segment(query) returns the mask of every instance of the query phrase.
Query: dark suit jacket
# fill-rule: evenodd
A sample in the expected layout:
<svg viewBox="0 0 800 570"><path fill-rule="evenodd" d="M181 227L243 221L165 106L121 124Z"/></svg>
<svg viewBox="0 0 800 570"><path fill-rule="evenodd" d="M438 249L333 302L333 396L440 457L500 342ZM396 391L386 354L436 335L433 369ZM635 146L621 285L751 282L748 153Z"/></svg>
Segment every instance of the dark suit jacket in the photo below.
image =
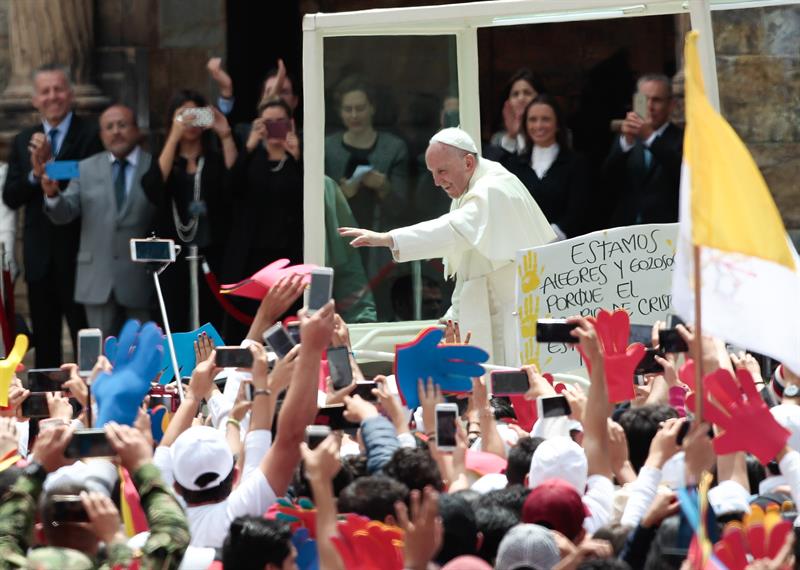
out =
<svg viewBox="0 0 800 570"><path fill-rule="evenodd" d="M14 139L10 150L8 174L3 191L3 201L11 208L16 210L25 205L23 244L25 278L29 283L44 278L50 265L54 263L68 271L71 266L73 274L79 245L80 220L61 226L54 225L43 212L43 192L39 184L31 185L28 179L31 167L28 143L35 132L44 132L41 123L18 133ZM71 123L59 150L56 160L81 160L103 150L98 134L97 121L73 115ZM73 277L66 276L70 289L73 285ZM61 185L62 191L67 185L68 181L63 181Z"/></svg>
<svg viewBox="0 0 800 570"><path fill-rule="evenodd" d="M683 130L670 123L662 134L655 139L651 145L652 160L649 168L645 166L644 145L638 141L628 153L623 152L617 137L603 167L612 189L618 193L611 198L616 200L616 205L612 210L611 227L629 225L637 223L666 223L678 221L679 188L682 157Z"/></svg>
<svg viewBox="0 0 800 570"><path fill-rule="evenodd" d="M526 187L545 215L549 222L555 224L570 238L587 232L587 221L591 213L591 208L587 206L590 198L589 183L589 165L580 154L566 148L560 148L557 156L543 178L539 177L530 165L530 152L519 154L506 153L501 162L511 172L516 175Z"/></svg>

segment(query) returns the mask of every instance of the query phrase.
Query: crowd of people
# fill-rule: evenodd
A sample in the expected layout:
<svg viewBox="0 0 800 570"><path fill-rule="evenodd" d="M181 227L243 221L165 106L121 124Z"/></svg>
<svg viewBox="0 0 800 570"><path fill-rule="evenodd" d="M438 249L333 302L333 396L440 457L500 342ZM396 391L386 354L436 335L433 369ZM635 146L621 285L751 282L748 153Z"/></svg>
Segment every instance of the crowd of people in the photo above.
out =
<svg viewBox="0 0 800 570"><path fill-rule="evenodd" d="M432 183L448 197L449 212L406 227L408 149L400 137L374 126L375 98L369 85L355 79L340 83L336 98L345 130L325 138L327 259L337 277L331 301L321 307L301 308L304 280L290 270L249 305L252 323L220 327L228 343L247 356L241 366L222 366L222 351L205 332L194 339L194 364L188 378L159 385L164 347L162 332L152 320L151 283L144 267L130 261L129 240L151 232L197 250L224 281L237 282L279 258L302 262L302 137L293 118L299 104L282 64L264 83L264 96L251 125L229 125L233 84L216 59L207 66L222 95L214 108L196 91L180 91L170 105L168 135L158 156L142 148L133 110L116 103L103 112L97 125L73 113L69 76L57 65L36 70L33 101L43 121L15 138L3 200L10 209L25 206L24 259L37 368L59 368L65 379L58 389L35 387L18 366L24 341L0 365L0 469L0 568L366 569L529 570L718 568L777 569L795 568L795 522L800 494L800 375L784 366L764 371L752 355L728 352L723 341L697 335L689 325L675 327L689 353L668 353L658 347L661 323L655 323L649 344L662 371L633 375L644 348L627 348L628 324L611 335L606 320L566 315L590 382L561 384L532 364L520 368L526 386L508 397L464 359L441 364L436 351L467 351L513 367L517 359L513 313L516 251L579 234L585 226L589 183L558 102L529 71L514 75L503 112L504 126L480 157L476 143L448 119L457 101L450 100L422 158ZM376 320L376 306L365 279L386 261L420 260L440 256L456 287L442 343L419 340L410 384L407 369L367 379L354 358L347 322ZM673 102L668 78L645 74L637 86L647 110L626 115L604 167L620 177L619 225L675 220L681 131L668 121ZM90 375L62 359L59 330L64 316L74 334L88 324L110 336ZM167 310L173 331L188 331L187 264L174 264L163 274ZM275 324L298 320L298 344L283 354L263 338ZM201 320L226 321L210 289L200 299ZM445 309L436 282L424 277L434 319ZM60 178L47 164L78 159L77 171ZM707 374L709 391L695 394L695 367ZM334 351L347 353L351 375L332 364ZM564 406L554 415L544 405L556 396ZM397 298L398 313L409 314L411 302ZM450 390L459 368L467 383ZM412 287L398 279L398 296Z"/></svg>

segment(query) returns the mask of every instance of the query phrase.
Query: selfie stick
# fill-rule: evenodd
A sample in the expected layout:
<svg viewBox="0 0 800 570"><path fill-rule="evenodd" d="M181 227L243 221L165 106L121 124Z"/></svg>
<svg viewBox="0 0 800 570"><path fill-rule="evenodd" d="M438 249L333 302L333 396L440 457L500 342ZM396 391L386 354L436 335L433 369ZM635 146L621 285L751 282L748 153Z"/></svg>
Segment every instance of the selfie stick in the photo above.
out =
<svg viewBox="0 0 800 570"><path fill-rule="evenodd" d="M181 377L178 366L176 354L174 346L162 291L160 286L159 275L162 271L168 267L169 262L163 265L158 269L153 271L153 277L165 330L174 376L177 382L178 390L181 401L183 401L184 396Z"/></svg>
<svg viewBox="0 0 800 570"><path fill-rule="evenodd" d="M191 330L196 330L200 328L199 317L199 301L198 278L198 260L200 259L197 245L188 245L189 249L187 259L189 263L190 297L190 326Z"/></svg>

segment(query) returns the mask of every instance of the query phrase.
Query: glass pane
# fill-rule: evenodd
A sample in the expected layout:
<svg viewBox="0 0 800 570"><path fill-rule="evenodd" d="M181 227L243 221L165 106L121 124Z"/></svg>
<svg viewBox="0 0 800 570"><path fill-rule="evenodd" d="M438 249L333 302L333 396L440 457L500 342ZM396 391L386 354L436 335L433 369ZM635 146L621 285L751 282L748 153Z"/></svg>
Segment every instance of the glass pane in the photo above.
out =
<svg viewBox="0 0 800 570"><path fill-rule="evenodd" d="M787 228L793 236L796 245L800 245L800 201L798 197L797 182L800 171L800 53L798 39L800 32L800 5L763 8L753 8L712 12L718 81L722 114L746 144L760 168L777 204Z"/></svg>
<svg viewBox="0 0 800 570"><path fill-rule="evenodd" d="M326 120L325 152L327 252L336 274L335 295L340 312L348 322L397 321L439 318L448 309L452 285L443 280L441 260L395 264L387 248L363 248L355 250L331 231L337 227L354 226L383 231L439 216L449 210L449 201L443 191L435 187L423 161L429 138L443 126L458 124L458 103L455 36L389 36L328 38L324 39Z"/></svg>

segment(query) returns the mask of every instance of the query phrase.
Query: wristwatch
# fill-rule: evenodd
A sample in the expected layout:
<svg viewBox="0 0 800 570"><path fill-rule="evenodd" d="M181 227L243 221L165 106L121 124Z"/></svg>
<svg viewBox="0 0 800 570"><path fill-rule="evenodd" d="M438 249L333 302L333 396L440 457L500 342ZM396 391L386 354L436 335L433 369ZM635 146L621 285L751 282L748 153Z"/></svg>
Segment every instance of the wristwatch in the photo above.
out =
<svg viewBox="0 0 800 570"><path fill-rule="evenodd" d="M46 469L37 461L33 461L27 465L23 468L23 474L29 478L39 482L39 483L43 483L48 473Z"/></svg>
<svg viewBox="0 0 800 570"><path fill-rule="evenodd" d="M788 384L785 388L783 394L784 397L788 397L792 398L797 397L800 393L800 387L795 384Z"/></svg>

